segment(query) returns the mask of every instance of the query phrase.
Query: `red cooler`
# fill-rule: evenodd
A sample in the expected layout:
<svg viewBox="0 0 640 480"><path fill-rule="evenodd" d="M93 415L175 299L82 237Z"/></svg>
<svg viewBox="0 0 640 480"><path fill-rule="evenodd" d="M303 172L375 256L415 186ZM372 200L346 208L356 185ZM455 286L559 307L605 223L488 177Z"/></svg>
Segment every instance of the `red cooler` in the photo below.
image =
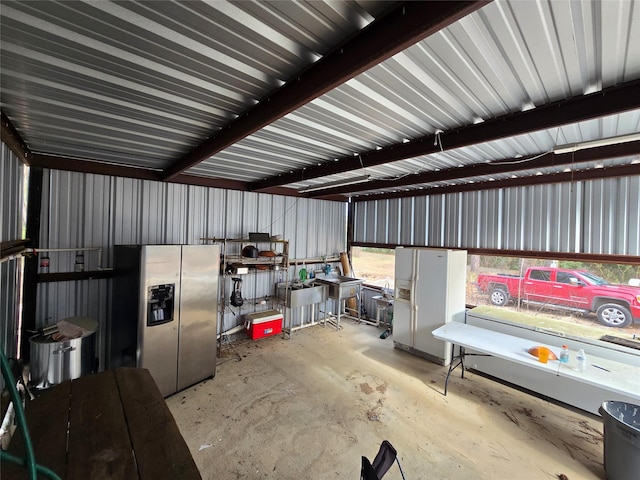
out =
<svg viewBox="0 0 640 480"><path fill-rule="evenodd" d="M283 314L275 310L267 310L265 311L259 312L246 315L245 326L248 334L252 340L256 340L262 338L279 334L282 330L283 318Z"/></svg>

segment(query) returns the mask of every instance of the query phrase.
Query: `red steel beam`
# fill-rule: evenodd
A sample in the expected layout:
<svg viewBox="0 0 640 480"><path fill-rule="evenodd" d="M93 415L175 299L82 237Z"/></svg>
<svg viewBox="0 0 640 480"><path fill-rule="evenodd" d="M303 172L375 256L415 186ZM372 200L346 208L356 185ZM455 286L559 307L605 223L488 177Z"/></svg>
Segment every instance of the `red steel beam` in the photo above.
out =
<svg viewBox="0 0 640 480"><path fill-rule="evenodd" d="M549 184L631 176L636 176L640 174L640 165L635 164L602 168L542 175L537 175L492 181L468 183L438 187L431 187L420 189L411 189L400 192L387 192L368 195L360 195L351 198L352 202L359 202L390 199L465 192L535 185Z"/></svg>
<svg viewBox="0 0 640 480"><path fill-rule="evenodd" d="M359 169L430 154L443 150L449 150L578 122L640 108L640 80L636 80L586 95L582 95L538 107L529 111L511 113L482 123L467 126L441 133L438 138L432 134L421 137L408 143L391 145L380 150L364 152L357 157L349 157L281 175L264 180L251 183L248 188L255 191L278 185L283 185ZM353 186L353 191L363 191L368 189L368 183Z"/></svg>
<svg viewBox="0 0 640 480"><path fill-rule="evenodd" d="M219 132L213 135L164 171L164 180L171 180L182 172L206 159L345 82L482 7L490 1L450 1L406 2L400 3L386 14L343 43L232 122Z"/></svg>
<svg viewBox="0 0 640 480"><path fill-rule="evenodd" d="M162 181L161 171L137 167L106 163L90 160L41 154L30 154L30 166L52 169L120 177L156 181ZM248 191L248 183L242 181L218 178L201 177L192 175L181 174L173 178L172 183L244 191ZM297 190L283 187L274 187L264 191L264 193L298 197L303 196ZM344 201L344 197L328 195L328 199Z"/></svg>
<svg viewBox="0 0 640 480"><path fill-rule="evenodd" d="M77 159L68 157L34 153L31 157L31 166L46 168L51 169L104 175L140 179L161 181L161 172L158 170L147 169L139 167L104 163L92 160Z"/></svg>
<svg viewBox="0 0 640 480"><path fill-rule="evenodd" d="M313 191L305 196L312 198L323 197L329 195L343 194L380 189L399 188L411 185L415 185L489 175L495 175L528 170L571 165L579 168L581 163L631 156L640 154L640 140L619 144L579 150L573 153L556 154L552 152L539 156L531 156L529 161L526 157L469 165L462 167L456 167L438 171L430 171L389 180L375 180L364 183ZM639 175L640 173L640 165L637 165Z"/></svg>
<svg viewBox="0 0 640 480"><path fill-rule="evenodd" d="M554 260L572 260L584 262L609 263L636 265L640 263L640 257L628 255L599 254L583 253L563 251L539 251L525 250L503 249L485 249L464 247L469 255L479 255L502 256L525 258L542 258ZM430 245L425 245L364 242L352 242L349 246L358 247L364 247L394 249L400 246L405 247L421 247ZM442 248L440 247L431 247L434 248Z"/></svg>

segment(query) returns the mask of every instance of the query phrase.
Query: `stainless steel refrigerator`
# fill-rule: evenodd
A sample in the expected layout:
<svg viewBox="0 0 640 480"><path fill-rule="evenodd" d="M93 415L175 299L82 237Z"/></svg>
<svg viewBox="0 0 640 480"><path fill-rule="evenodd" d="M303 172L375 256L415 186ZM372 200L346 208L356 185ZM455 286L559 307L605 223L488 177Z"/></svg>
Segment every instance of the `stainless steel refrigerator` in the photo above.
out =
<svg viewBox="0 0 640 480"><path fill-rule="evenodd" d="M114 249L114 268L112 312L108 333L108 367L134 366L148 369L163 395L167 396L215 375L219 268L220 256L219 245L116 245Z"/></svg>
<svg viewBox="0 0 640 480"><path fill-rule="evenodd" d="M397 248L395 252L395 285L393 331L394 346L444 365L449 363L451 352L451 344L434 338L431 331L453 320L464 322L465 312L465 297L467 252L463 250L453 250L426 248Z"/></svg>

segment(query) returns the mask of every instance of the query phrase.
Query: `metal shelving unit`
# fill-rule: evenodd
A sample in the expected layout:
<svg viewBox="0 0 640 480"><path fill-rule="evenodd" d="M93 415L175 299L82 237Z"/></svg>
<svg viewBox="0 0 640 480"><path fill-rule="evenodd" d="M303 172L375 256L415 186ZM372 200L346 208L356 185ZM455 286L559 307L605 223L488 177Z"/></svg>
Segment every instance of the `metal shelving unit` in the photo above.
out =
<svg viewBox="0 0 640 480"><path fill-rule="evenodd" d="M283 316L283 323L286 324L287 310L282 299L278 298L277 289L277 278L280 271L284 276L284 283L289 284L289 240L273 240L258 242L247 239L205 238L199 239L205 243L219 244L221 251L221 274L223 278L220 288L219 308L221 321L223 322L225 313L229 305L229 297L231 292L228 291L227 279L242 278L248 275L270 275L271 291L265 293L265 297L269 297L268 308L280 310ZM270 252L274 255L251 258L242 256L242 250L248 245L253 245L261 252ZM239 307L238 316L243 309Z"/></svg>

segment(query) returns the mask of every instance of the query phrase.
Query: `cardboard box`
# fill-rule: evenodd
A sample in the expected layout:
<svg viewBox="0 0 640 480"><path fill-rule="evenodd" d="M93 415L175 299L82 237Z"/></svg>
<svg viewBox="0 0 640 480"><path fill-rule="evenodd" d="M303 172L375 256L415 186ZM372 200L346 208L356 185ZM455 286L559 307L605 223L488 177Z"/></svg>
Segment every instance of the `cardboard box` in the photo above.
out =
<svg viewBox="0 0 640 480"><path fill-rule="evenodd" d="M259 312L246 315L245 326L248 334L252 340L256 340L262 338L279 334L282 331L283 315L276 310L266 310L268 311Z"/></svg>

